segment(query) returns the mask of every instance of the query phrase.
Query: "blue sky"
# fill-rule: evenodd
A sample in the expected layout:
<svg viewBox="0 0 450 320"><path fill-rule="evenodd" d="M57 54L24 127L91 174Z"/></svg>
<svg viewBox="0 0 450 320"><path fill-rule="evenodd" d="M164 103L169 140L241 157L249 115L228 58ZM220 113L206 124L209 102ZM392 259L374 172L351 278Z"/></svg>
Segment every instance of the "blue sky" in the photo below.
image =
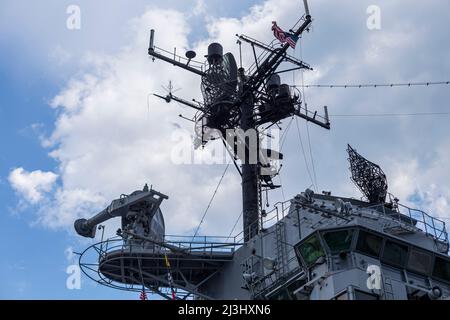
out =
<svg viewBox="0 0 450 320"><path fill-rule="evenodd" d="M122 193L129 193L148 182L171 197L163 207L169 233L189 234L194 230L223 170L223 166L170 166L164 157L171 152L165 141L174 128L160 123L177 124L189 131L193 128L177 119L180 107L151 100L151 113L147 113L146 95L159 90L171 79L185 98L199 97L198 81L160 62L152 63L146 56L147 35L150 28L156 28L158 45L168 48L195 48L199 54L212 41L220 41L227 50L236 51L234 34L241 31L264 41L271 41L270 22L276 20L286 28L294 23L301 12L301 1L226 1L175 1L55 1L49 0L36 2L7 0L0 3L0 166L0 248L4 256L0 261L0 299L137 299L139 295L123 293L97 286L83 278L81 290L67 290L65 269L74 259L66 256L66 249L82 250L88 243L74 235L71 224L74 219L91 215ZM446 1L400 1L342 1L339 5L330 1L317 1L311 4L314 24L311 32L304 37L301 49L290 52L312 64L316 71L305 76L308 83L400 82L405 81L448 81L450 76L449 45L446 33L450 19L450 4ZM447 219L450 215L450 170L446 169L450 151L450 116L435 117L367 118L334 118L332 132L309 126L319 190L329 190L342 195L360 197L348 178L345 148L347 142L382 167L388 175L390 190L402 200ZM413 112L448 112L449 87L368 89L311 89L306 92L308 101L313 107L329 106L331 114ZM201 232L227 235L240 212L238 179L234 171L227 176ZM302 191L311 184L299 148L297 131L289 130L283 172L284 193L289 197ZM71 4L80 5L82 16L82 28L75 31L66 29L66 7ZM366 9L371 3L381 7L381 30L368 31ZM271 199L272 204L283 196L278 191ZM307 133L305 125L300 121L303 138ZM299 73L290 82L300 83Z"/></svg>
<svg viewBox="0 0 450 320"><path fill-rule="evenodd" d="M38 136L52 131L58 112L49 107L49 102L62 88L65 80L77 71L77 61L87 50L116 52L124 43L123 39L114 39L113 33L119 34L127 32L126 27L130 19L140 15L148 4L163 8L188 9L195 5L194 1L136 1L130 6L127 1L97 1L92 5L85 1L77 1L82 10L83 21L87 25L77 33L66 30L65 25L67 17L65 10L73 1L43 1L38 4L27 1L2 1L0 8L4 28L0 35L0 84L2 88L0 98L0 144L2 148L0 155L0 198L2 205L0 223L4 229L1 238L1 248L5 255L0 261L1 280L0 299L136 299L138 294L118 292L93 285L83 278L83 290L67 290L66 285L66 269L68 265L65 252L68 246L78 245L68 230L50 230L44 226L34 225L33 211L35 207L22 208L21 200L8 183L8 176L11 170L19 166L32 170L54 171L59 164L48 156L48 150L42 147ZM72 63L56 66L51 64L51 54L55 44L60 44L73 53ZM236 5L239 1L233 1L233 6L226 7L219 1L211 1L211 8L216 12L220 11L222 16L238 15L255 1L250 1L244 6ZM89 34L94 28L103 36L93 37ZM203 30L199 33L191 34L193 41L207 31ZM32 30L41 27L39 33ZM193 20L193 25L198 24Z"/></svg>

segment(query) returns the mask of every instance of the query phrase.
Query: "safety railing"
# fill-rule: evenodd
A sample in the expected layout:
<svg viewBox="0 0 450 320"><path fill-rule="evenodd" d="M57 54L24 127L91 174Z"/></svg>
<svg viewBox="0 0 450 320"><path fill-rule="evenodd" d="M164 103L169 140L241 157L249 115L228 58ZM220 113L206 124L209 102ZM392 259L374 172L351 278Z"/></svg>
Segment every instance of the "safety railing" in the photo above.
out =
<svg viewBox="0 0 450 320"><path fill-rule="evenodd" d="M166 235L164 243L168 245L173 246L181 250L191 253L215 254L220 253L232 253L236 251L243 243L242 241L238 241L237 237L213 236L194 236Z"/></svg>
<svg viewBox="0 0 450 320"><path fill-rule="evenodd" d="M189 254L195 254L207 256L218 255L218 254L231 255L243 244L235 242L235 238L220 237L202 236L198 236L194 237L190 236L166 235L163 242L155 241L148 241L137 238L131 238L125 239L121 237L115 237L107 239L95 245L94 248L99 256L100 261L108 254L114 251L119 251L135 253L160 254L166 252L177 252Z"/></svg>
<svg viewBox="0 0 450 320"><path fill-rule="evenodd" d="M249 232L249 233L253 231L256 224L258 226L258 230L264 230L269 228L277 223L286 216L289 212L291 201L287 200L282 202L277 202L272 210L261 215L261 219L256 221L255 221L246 228ZM240 243L245 242L245 236L246 232L243 230L235 236L233 238L235 242Z"/></svg>
<svg viewBox="0 0 450 320"><path fill-rule="evenodd" d="M159 241L131 236L123 238L119 236L107 239L95 246L95 249L101 258L112 251L119 250L125 250L131 252L137 252L145 250L146 253L160 253L163 251L175 251L179 250L180 252L210 255L221 253L225 254L229 253L233 253L244 244L245 240L244 236L245 232L243 231L234 236L200 236L178 235L165 235L163 241ZM258 224L259 229L266 229L276 224L288 214L290 207L290 200L276 203L273 209L263 215L259 221L255 221L252 225L248 226L249 230L254 230L254 224Z"/></svg>
<svg viewBox="0 0 450 320"><path fill-rule="evenodd" d="M374 209L385 216L396 220L401 224L418 228L428 235L432 237L436 240L443 242L448 243L448 234L446 230L445 222L428 214L421 210L413 209L399 203L395 203L394 206L395 206L393 210L388 209L382 204L377 205L368 207L365 209Z"/></svg>
<svg viewBox="0 0 450 320"><path fill-rule="evenodd" d="M177 54L176 48L175 47L173 52L172 52L156 46L154 46L154 51L160 54L172 59L177 62L185 64L195 68L203 72L206 68L207 64L206 61L202 62L199 61L186 58Z"/></svg>

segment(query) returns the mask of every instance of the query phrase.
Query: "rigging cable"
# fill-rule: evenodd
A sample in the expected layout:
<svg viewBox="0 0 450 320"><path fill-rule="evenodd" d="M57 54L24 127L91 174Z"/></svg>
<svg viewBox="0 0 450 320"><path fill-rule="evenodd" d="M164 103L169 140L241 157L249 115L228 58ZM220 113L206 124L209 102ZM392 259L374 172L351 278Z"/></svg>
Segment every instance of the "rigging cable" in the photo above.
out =
<svg viewBox="0 0 450 320"><path fill-rule="evenodd" d="M300 130L298 123L298 119L296 118L295 117L296 127L297 125L297 130L303 156L308 174L313 186L314 186L314 181L311 174L307 160L301 135Z"/></svg>
<svg viewBox="0 0 450 320"><path fill-rule="evenodd" d="M280 181L281 190L282 196L284 203L286 200L285 194L284 192L282 180L281 175L281 174L279 171L278 177Z"/></svg>
<svg viewBox="0 0 450 320"><path fill-rule="evenodd" d="M281 154L285 143L291 126L295 116L292 116L290 120L281 138L280 152ZM284 202L285 200L285 195L282 181L281 174L281 166L280 169L278 172L278 177L280 181L281 191L283 199Z"/></svg>
<svg viewBox="0 0 450 320"><path fill-rule="evenodd" d="M405 87L424 86L449 85L450 81L431 81L427 82L416 82L402 83L368 84L310 84L294 85L294 87L309 88L367 88L390 87Z"/></svg>
<svg viewBox="0 0 450 320"><path fill-rule="evenodd" d="M199 224L191 241L193 241L195 237L196 237L201 226L212 203L217 193L218 189L221 184L224 177L230 165L230 163L228 163L222 175L214 192L203 215L201 220Z"/></svg>
<svg viewBox="0 0 450 320"><path fill-rule="evenodd" d="M310 136L309 129L309 125L307 121L306 124L307 135L308 141L309 151L311 162L314 179L315 186L315 190L317 193L318 189L317 177L316 173L315 166L312 149ZM305 105L306 113L308 112L307 107L306 97L304 83L304 70L301 70L301 76L302 88L301 86L303 98ZM303 53L302 46L300 46L300 59L303 60Z"/></svg>
<svg viewBox="0 0 450 320"><path fill-rule="evenodd" d="M315 164L313 156L312 148L311 143L310 135L309 130L309 126L307 121L306 125L308 141L310 157L311 158L312 168L315 184L316 192L318 191L317 174L316 176Z"/></svg>
<svg viewBox="0 0 450 320"><path fill-rule="evenodd" d="M280 153L282 152L284 145L288 135L288 133L294 119L294 115L290 120L287 126L286 127L284 132L281 137Z"/></svg>
<svg viewBox="0 0 450 320"><path fill-rule="evenodd" d="M138 257L138 263L140 278L141 278L142 288L140 295L140 300L144 300L142 301L148 300L148 299L145 288L145 284L142 272L141 259L143 257Z"/></svg>
<svg viewBox="0 0 450 320"><path fill-rule="evenodd" d="M239 221L243 214L243 212L242 210L236 221L231 231L230 232L228 237L227 238L227 239L231 238L232 234L234 231Z"/></svg>
<svg viewBox="0 0 450 320"><path fill-rule="evenodd" d="M295 121L297 129L297 131L303 157L308 175L311 181L313 186L314 186L314 181L311 174L306 156L302 139L298 122L298 118L296 117L295 116Z"/></svg>
<svg viewBox="0 0 450 320"><path fill-rule="evenodd" d="M377 113L369 114L340 114L330 115L330 117L382 117L391 117L412 116L427 116L446 115L450 115L450 112L426 112L424 113L383 113L375 114Z"/></svg>

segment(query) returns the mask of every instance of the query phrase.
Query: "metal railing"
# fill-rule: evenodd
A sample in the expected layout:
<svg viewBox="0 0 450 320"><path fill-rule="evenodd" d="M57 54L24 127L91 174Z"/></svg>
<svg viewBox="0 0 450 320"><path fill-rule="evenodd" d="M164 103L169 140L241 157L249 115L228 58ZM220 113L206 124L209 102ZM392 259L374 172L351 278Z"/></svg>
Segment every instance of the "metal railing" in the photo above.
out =
<svg viewBox="0 0 450 320"><path fill-rule="evenodd" d="M235 237L231 238L233 241L227 241L229 237L213 236L198 236L194 237L190 236L166 235L163 242L153 241L155 242L133 238L125 239L121 237L115 237L107 239L95 245L94 248L101 259L111 252L120 250L132 252L136 253L144 251L147 253L154 254L163 252L178 251L181 253L192 254L201 254L207 256L217 255L221 253L226 254L233 254L243 243L235 242Z"/></svg>
<svg viewBox="0 0 450 320"><path fill-rule="evenodd" d="M275 203L274 208L270 211L261 216L259 220L255 221L247 227L247 231L252 231L255 225L258 225L258 230L264 230L274 225L282 219L288 214L290 208L291 200L285 200L287 201L279 202ZM244 233L245 229L232 238L236 243L241 243L245 242Z"/></svg>
<svg viewBox="0 0 450 320"><path fill-rule="evenodd" d="M401 224L417 228L426 234L441 242L448 243L448 234L446 230L445 222L428 214L421 210L413 209L395 202L393 210L387 209L384 204L380 204L364 208L367 209L375 209L379 213L384 215L397 221Z"/></svg>
<svg viewBox="0 0 450 320"><path fill-rule="evenodd" d="M206 69L207 63L206 59L204 62L186 58L177 54L176 48L175 47L173 52L172 52L156 46L154 46L154 51L169 58L172 58L174 61L188 65L197 69L198 69L203 72Z"/></svg>
<svg viewBox="0 0 450 320"><path fill-rule="evenodd" d="M77 253L79 257L79 265L84 275L97 283L111 288L128 291L141 292L143 288L143 283L158 281L159 274L153 277L150 273L148 261L161 261L166 254L175 253L180 250L181 255L169 256L173 270L177 270L179 261L189 259L190 255L195 255L192 261L203 262L226 262L232 259L234 250L241 244L222 242L227 237L199 237L191 241L191 245L187 245L187 238L192 239L192 237L184 236L166 236L166 242L147 241L140 239L133 238L125 239L118 236L101 241L90 246L81 253ZM155 291L149 287L145 289L160 294L165 286L163 281L162 287ZM181 285L175 285L176 290L191 292ZM204 268L202 264L198 264L196 268ZM157 263L155 268L160 268ZM186 253L186 258L182 255ZM136 274L140 274L140 279ZM129 270L123 273L125 269ZM224 253L222 257L221 251Z"/></svg>
<svg viewBox="0 0 450 320"><path fill-rule="evenodd" d="M216 254L221 252L224 253L232 253L236 251L243 243L243 241L239 241L236 236L232 237L220 236L194 236L166 235L165 238L164 243L190 253Z"/></svg>

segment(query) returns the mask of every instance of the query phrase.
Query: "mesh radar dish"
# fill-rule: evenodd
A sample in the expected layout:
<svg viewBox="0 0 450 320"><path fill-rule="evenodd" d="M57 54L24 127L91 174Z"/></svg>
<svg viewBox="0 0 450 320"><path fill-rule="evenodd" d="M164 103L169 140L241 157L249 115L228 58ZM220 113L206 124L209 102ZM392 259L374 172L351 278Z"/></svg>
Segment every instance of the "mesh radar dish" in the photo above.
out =
<svg viewBox="0 0 450 320"><path fill-rule="evenodd" d="M347 151L349 156L350 168L352 175L351 179L360 190L370 203L384 203L386 199L388 186L386 176L380 167L366 159L359 154L349 144Z"/></svg>

